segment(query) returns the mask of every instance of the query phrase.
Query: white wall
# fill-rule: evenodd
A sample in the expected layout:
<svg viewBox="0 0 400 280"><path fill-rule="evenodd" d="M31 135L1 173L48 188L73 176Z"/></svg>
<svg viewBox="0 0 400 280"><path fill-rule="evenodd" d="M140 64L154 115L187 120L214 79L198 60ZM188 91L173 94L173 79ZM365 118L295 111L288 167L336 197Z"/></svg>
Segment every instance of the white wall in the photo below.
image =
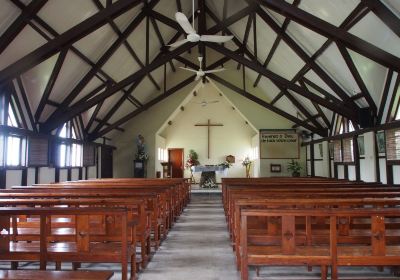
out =
<svg viewBox="0 0 400 280"><path fill-rule="evenodd" d="M325 141L321 143L314 144L314 158L317 159L314 163L315 172L315 176L329 177L329 160L328 143L329 142ZM320 152L320 151L322 147L322 156Z"/></svg>
<svg viewBox="0 0 400 280"><path fill-rule="evenodd" d="M217 174L217 182L220 176L239 177L245 177L245 169L241 163L246 156L251 156L252 150L252 137L258 133L246 122L237 109L233 109L231 104L222 96L220 96L216 88L208 83L197 90L197 96L190 99L184 107L183 111L179 109L179 113L172 118L167 119L173 123L166 126L160 133L165 139L166 148L183 148L185 161L190 149L194 150L198 153L200 165L216 165L224 162L227 155L231 155L235 156L236 162L227 170L227 174ZM212 124L221 124L224 126L210 127L210 158L207 157L208 136L207 127L194 125L199 124L207 124L209 119ZM203 106L199 104L203 100L219 102ZM190 171L185 169L185 177L190 177ZM195 180L199 179L200 173L195 173Z"/></svg>
<svg viewBox="0 0 400 280"><path fill-rule="evenodd" d="M114 154L114 177L132 177L132 171L134 154L136 149L134 140L138 134L142 134L145 138L149 157L147 164L147 171L148 177L155 177L155 172L158 168L155 158L156 154L156 136L160 128L173 117L173 114L182 104L196 85L192 83L152 107L146 111L138 115L124 126L126 132L118 135L118 138L113 139L113 144L117 149ZM274 113L221 85L217 83L215 84L223 94L243 116L256 130L263 129L290 129L293 123L282 117ZM274 162L283 163L282 170L286 171L287 160L278 161L260 160L260 176L270 176L269 164ZM235 84L240 84L241 78L241 71L229 70L223 73L225 79ZM168 76L168 83L173 85L182 80L187 71L178 71ZM265 94L260 89L249 86L247 91L261 98L265 98ZM251 148L251 137L249 143L241 152L237 153L240 158L245 154L245 149ZM305 152L302 152L301 163L305 167ZM214 128L211 133L218 133L219 128ZM251 85L252 80L246 79L246 84ZM233 150L230 149L223 152L228 154ZM209 116L211 120L214 121L214 117ZM221 119L216 118L216 122L221 121ZM244 168L236 171L242 170L244 176ZM206 164L207 160L200 163ZM282 173L281 176L286 175L286 173ZM218 156L223 156L221 152ZM161 134L164 138L169 139ZM193 118L190 114L189 118ZM237 157L238 160L242 159Z"/></svg>

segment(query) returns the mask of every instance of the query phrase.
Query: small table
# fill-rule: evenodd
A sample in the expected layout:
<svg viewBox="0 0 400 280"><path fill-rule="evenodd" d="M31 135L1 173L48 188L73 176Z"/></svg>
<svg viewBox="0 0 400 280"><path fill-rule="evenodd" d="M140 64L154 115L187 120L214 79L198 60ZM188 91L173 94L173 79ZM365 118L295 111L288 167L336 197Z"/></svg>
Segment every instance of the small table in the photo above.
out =
<svg viewBox="0 0 400 280"><path fill-rule="evenodd" d="M208 165L204 166L194 166L193 168L193 172L201 172L201 176L199 184L201 188L217 188L218 186L216 182L216 172L223 172L225 168L223 166L215 165Z"/></svg>

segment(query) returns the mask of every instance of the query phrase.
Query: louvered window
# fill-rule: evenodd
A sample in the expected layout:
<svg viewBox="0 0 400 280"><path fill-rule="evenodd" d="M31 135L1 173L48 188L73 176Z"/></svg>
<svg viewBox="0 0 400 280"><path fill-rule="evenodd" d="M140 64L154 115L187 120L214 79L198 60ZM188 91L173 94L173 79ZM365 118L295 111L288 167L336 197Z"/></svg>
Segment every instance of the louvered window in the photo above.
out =
<svg viewBox="0 0 400 280"><path fill-rule="evenodd" d="M339 140L335 140L334 142L333 140L334 150L334 162L342 162L342 158L341 141Z"/></svg>
<svg viewBox="0 0 400 280"><path fill-rule="evenodd" d="M347 139L343 139L343 162L354 162L354 157L353 144L353 140L350 138L345 138Z"/></svg>
<svg viewBox="0 0 400 280"><path fill-rule="evenodd" d="M29 137L28 142L28 166L47 166L48 164L49 154L48 156L49 150L49 142L47 137Z"/></svg>
<svg viewBox="0 0 400 280"><path fill-rule="evenodd" d="M385 131L386 137L386 148L387 160L400 160L400 130L398 127L397 129L393 129Z"/></svg>
<svg viewBox="0 0 400 280"><path fill-rule="evenodd" d="M84 144L83 149L83 166L94 166L95 164L95 146L91 144Z"/></svg>

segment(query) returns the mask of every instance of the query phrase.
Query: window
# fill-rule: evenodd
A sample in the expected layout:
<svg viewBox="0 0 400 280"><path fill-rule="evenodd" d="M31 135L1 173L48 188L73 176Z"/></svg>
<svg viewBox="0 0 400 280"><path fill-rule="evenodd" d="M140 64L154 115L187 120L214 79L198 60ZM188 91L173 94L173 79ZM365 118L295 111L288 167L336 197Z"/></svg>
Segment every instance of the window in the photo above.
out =
<svg viewBox="0 0 400 280"><path fill-rule="evenodd" d="M159 148L158 149L158 157L157 157L159 161L168 161L168 153L167 149Z"/></svg>
<svg viewBox="0 0 400 280"><path fill-rule="evenodd" d="M83 164L83 145L81 144L68 142L63 140L58 144L57 155L57 159L56 164L60 167L81 167ZM69 138L76 139L76 135L75 130L71 122L66 122L61 128L58 133L59 138Z"/></svg>
<svg viewBox="0 0 400 280"><path fill-rule="evenodd" d="M9 104L8 113L7 125L10 126L14 127L18 127L18 125L16 117L14 111L12 109L11 104Z"/></svg>
<svg viewBox="0 0 400 280"><path fill-rule="evenodd" d="M396 112L395 120L400 120L400 103L397 109L397 114Z"/></svg>
<svg viewBox="0 0 400 280"><path fill-rule="evenodd" d="M347 139L343 139L343 162L354 162L354 156L353 143L353 139L349 138L345 138Z"/></svg>

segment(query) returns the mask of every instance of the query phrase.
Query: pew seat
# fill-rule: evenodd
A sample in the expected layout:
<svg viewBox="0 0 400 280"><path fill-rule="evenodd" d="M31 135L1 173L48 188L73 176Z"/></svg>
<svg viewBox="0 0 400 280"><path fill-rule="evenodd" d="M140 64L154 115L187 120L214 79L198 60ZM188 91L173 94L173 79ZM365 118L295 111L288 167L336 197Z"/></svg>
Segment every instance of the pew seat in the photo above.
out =
<svg viewBox="0 0 400 280"><path fill-rule="evenodd" d="M67 279L74 280L110 280L114 273L110 271L48 271L26 270L0 270L0 279L9 280L44 280L42 279L51 280L63 280Z"/></svg>

